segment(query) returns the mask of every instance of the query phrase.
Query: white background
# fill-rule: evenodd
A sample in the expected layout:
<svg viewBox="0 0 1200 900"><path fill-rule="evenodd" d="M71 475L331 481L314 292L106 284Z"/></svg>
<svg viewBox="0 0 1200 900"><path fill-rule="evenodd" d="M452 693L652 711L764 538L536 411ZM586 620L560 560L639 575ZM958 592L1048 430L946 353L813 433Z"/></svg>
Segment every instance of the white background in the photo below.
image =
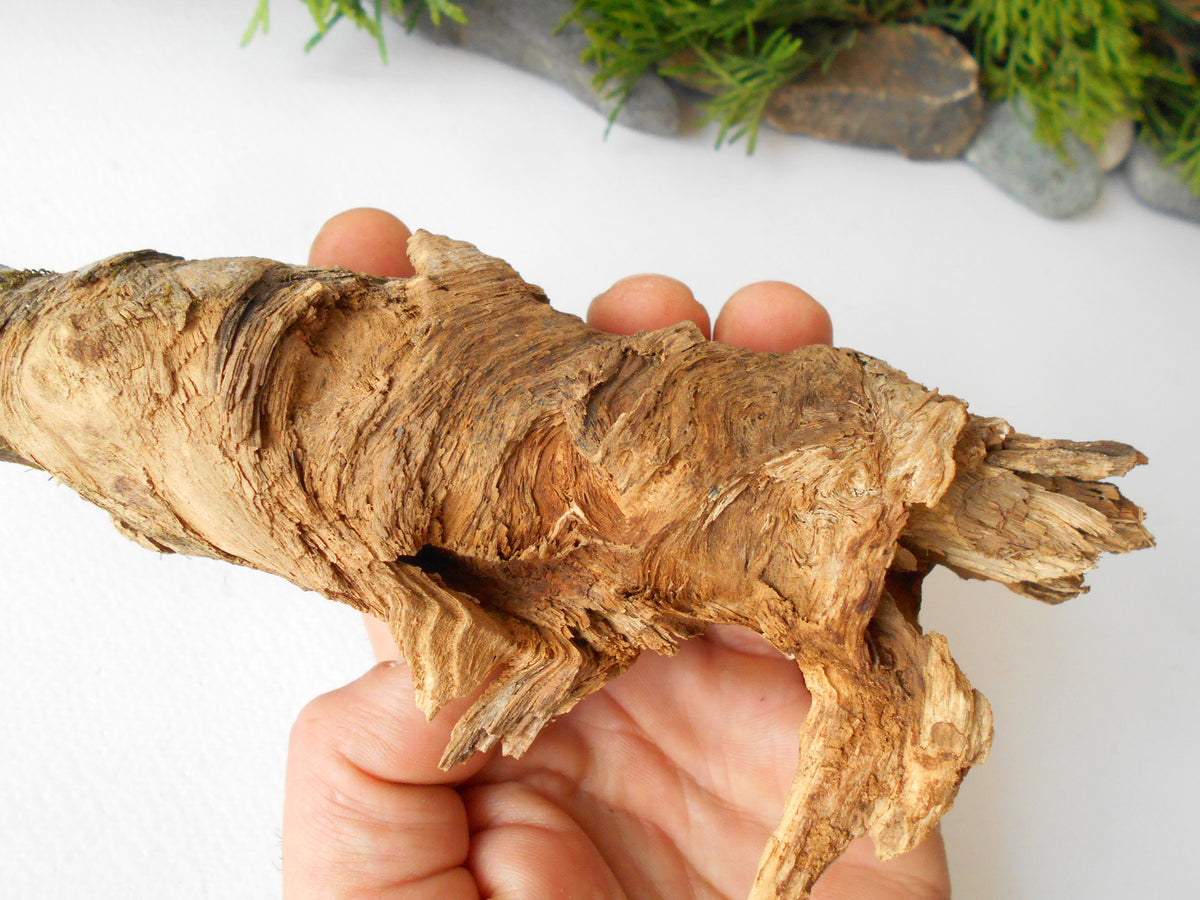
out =
<svg viewBox="0 0 1200 900"><path fill-rule="evenodd" d="M1200 227L1143 209L1117 173L1095 212L1068 223L1043 220L1003 195L962 162L912 163L898 156L766 133L752 158L739 147L714 152L711 131L668 140L614 128L549 83L390 29L391 64L382 66L370 39L343 25L308 56L301 49L312 29L299 2L275 0L271 35L238 47L255 2L5 3L0 10L0 263L67 270L118 251L149 247L188 256L259 255L300 262L322 221L348 206L376 205L507 259L571 313L620 276L657 270L689 282L713 315L740 284L771 277L803 284L832 310L838 343L867 351L1036 435L1131 441L1152 461L1123 480L1125 492L1147 508L1158 549L1103 562L1090 595L1051 609L993 586L938 575L928 583L926 626L947 634L958 662L993 704L997 731L991 761L971 773L944 824L958 898L1102 898L1195 896L1200 603L1196 598L1196 348L1200 322ZM119 537L104 515L40 472L0 466L0 894L6 897L260 898L279 895L280 810L287 730L305 701L361 674L372 660L356 613L266 576L208 561L156 556Z"/></svg>

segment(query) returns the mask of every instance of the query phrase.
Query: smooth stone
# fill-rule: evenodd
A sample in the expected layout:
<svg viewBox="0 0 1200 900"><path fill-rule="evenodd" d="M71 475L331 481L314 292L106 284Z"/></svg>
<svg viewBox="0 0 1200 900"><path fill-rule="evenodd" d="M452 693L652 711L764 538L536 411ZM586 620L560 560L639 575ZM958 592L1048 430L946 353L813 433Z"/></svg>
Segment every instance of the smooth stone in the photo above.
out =
<svg viewBox="0 0 1200 900"><path fill-rule="evenodd" d="M1102 171L1107 172L1113 171L1123 163L1129 155L1133 144L1135 133L1134 124L1131 119L1122 119L1116 121L1107 129L1100 146L1096 152L1097 162Z"/></svg>
<svg viewBox="0 0 1200 900"><path fill-rule="evenodd" d="M964 155L967 161L999 187L1032 209L1048 217L1059 218L1077 215L1094 207L1101 195L1104 176L1092 151L1075 137L1068 137L1065 143L1066 161L1056 149L1034 138L1031 114L1026 114L1010 102L993 105L987 110L982 128Z"/></svg>
<svg viewBox="0 0 1200 900"><path fill-rule="evenodd" d="M960 155L980 127L983 111L976 62L958 41L935 27L902 25L860 29L851 47L836 56L826 71L812 73L778 90L769 103L763 120L780 130L854 144L895 149L912 158L950 158Z"/></svg>
<svg viewBox="0 0 1200 900"><path fill-rule="evenodd" d="M1146 140L1138 140L1128 160L1127 171L1131 185L1137 197L1145 204L1155 209L1195 221L1200 221L1200 197L1194 195L1182 178L1181 167L1177 164L1164 167L1161 155Z"/></svg>
<svg viewBox="0 0 1200 900"><path fill-rule="evenodd" d="M591 45L582 29L573 22L558 30L564 18L574 6L569 0L456 0L468 19L464 25L444 17L435 27L427 14L421 17L414 31L438 43L456 46L485 55L555 82L579 99L609 116L617 102L597 92L593 82L597 70L595 66L581 61L581 55ZM660 135L676 135L682 126L678 101L672 89L660 77L647 73L638 80L616 118L618 123L634 129Z"/></svg>

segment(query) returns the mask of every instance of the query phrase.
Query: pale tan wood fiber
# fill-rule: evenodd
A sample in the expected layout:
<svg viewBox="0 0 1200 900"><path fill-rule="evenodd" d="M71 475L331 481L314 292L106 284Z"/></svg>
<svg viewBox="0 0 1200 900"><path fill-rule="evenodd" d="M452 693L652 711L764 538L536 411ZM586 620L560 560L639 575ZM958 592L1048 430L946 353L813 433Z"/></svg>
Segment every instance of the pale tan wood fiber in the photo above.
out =
<svg viewBox="0 0 1200 900"><path fill-rule="evenodd" d="M950 656L946 639L918 627L920 579L936 564L1053 603L1078 594L1098 555L1150 546L1140 509L1104 480L1146 460L1126 444L1043 440L1016 433L1004 420L975 416L961 400L927 390L878 359L818 345L787 354L756 354L709 342L690 324L624 337L602 334L557 311L508 265L461 243L419 231L409 244L416 276L393 280L251 259L188 261L147 251L115 257L74 273L0 272L0 459L39 466L110 512L121 532L152 549L210 556L268 571L386 621L414 673L419 705L430 717L454 697L476 697L455 727L442 761L447 768L492 745L520 755L546 724L629 667L643 650L667 654L715 622L747 625L796 660L814 697L784 815L763 854L752 898L802 898L850 840L868 833L884 858L914 847L948 809L967 770L987 757L992 713Z"/></svg>

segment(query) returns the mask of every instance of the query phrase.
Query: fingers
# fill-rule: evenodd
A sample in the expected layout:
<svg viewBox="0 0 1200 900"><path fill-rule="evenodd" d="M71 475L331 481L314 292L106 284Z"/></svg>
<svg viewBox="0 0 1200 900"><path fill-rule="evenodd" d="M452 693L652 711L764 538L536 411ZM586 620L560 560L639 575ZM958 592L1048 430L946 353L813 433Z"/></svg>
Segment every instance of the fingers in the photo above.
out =
<svg viewBox="0 0 1200 900"><path fill-rule="evenodd" d="M711 336L717 341L751 350L771 352L787 352L809 344L832 344L832 327L829 315L823 306L806 292L791 284L777 281L765 281L746 286L733 294L722 309ZM683 282L661 275L638 275L623 279L593 300L588 312L588 323L599 330L615 334L630 334L690 320L697 324L706 337L710 336L709 319L705 310ZM707 640L738 652L773 657L780 654L765 638L735 626L712 626L705 635Z"/></svg>
<svg viewBox="0 0 1200 900"><path fill-rule="evenodd" d="M411 672L404 664L382 663L349 685L316 698L302 712L294 728L293 742L299 741L308 758L313 760L312 750L321 750L324 755L347 759L365 773L388 782L411 784L447 784L460 782L474 774L484 764L482 755L449 772L438 769L438 763L454 723L471 701L466 699L451 702L429 723L416 704Z"/></svg>
<svg viewBox="0 0 1200 900"><path fill-rule="evenodd" d="M387 277L408 277L415 274L405 248L412 233L404 223L385 211L368 208L357 208L338 214L325 223L310 248L309 263L316 266L339 266L363 273Z"/></svg>
<svg viewBox="0 0 1200 900"><path fill-rule="evenodd" d="M625 896L618 881L594 842L567 812L530 785L516 782L504 782L473 787L466 792L466 804L472 837L469 866L475 877L482 896L490 898L616 898Z"/></svg>
<svg viewBox="0 0 1200 900"><path fill-rule="evenodd" d="M283 837L284 894L289 899L356 895L457 900L478 900L474 878L465 867L469 846L468 820L459 793L451 786L475 773L487 759L481 756L447 774L436 766L463 704L451 704L430 724L415 705L410 671L401 664L377 667L353 684L315 699L300 715L291 735L286 782ZM310 264L337 265L374 275L406 278L414 273L405 248L411 232L400 220L380 210L358 209L339 214L327 222L311 245ZM368 633L378 659L395 659L400 655L384 624L368 618Z"/></svg>
<svg viewBox="0 0 1200 900"><path fill-rule="evenodd" d="M429 724L415 705L410 674L405 666L384 664L347 686L316 699L300 714L290 738L283 823L283 869L285 898L299 898L356 895L477 899L474 879L468 872L469 834L467 813L455 786L475 773L486 761L482 755L448 773L436 767L459 709L449 709Z"/></svg>
<svg viewBox="0 0 1200 900"><path fill-rule="evenodd" d="M829 315L823 306L803 290L785 282L765 281L749 285L734 293L725 304L710 335L720 342L757 351L787 352L808 344L832 344L832 327ZM695 322L706 336L710 336L709 318L704 308L683 283L662 275L638 275L623 279L593 301L588 312L588 322L597 329L615 334L631 334L641 330L654 329L689 320Z"/></svg>
<svg viewBox="0 0 1200 900"><path fill-rule="evenodd" d="M777 281L765 281L749 285L735 292L726 303L717 319L713 337L718 341L747 349L771 352L787 352L808 344L832 344L832 324L826 309L806 292L791 284Z"/></svg>
<svg viewBox="0 0 1200 900"><path fill-rule="evenodd" d="M706 334L724 343L760 351L785 352L807 344L832 344L832 325L826 309L803 290L784 282L770 281L754 283L732 294L722 310L713 329L707 313L685 284L663 275L636 275L621 280L593 301L587 315L591 326L613 334L629 334L691 320ZM342 266L357 271L389 277L408 277L414 273L405 249L412 232L400 220L380 209L360 208L337 214L323 226L310 249L309 264Z"/></svg>
<svg viewBox="0 0 1200 900"><path fill-rule="evenodd" d="M587 317L588 323L599 330L614 334L633 334L639 331L657 329L688 320L695 322L707 338L711 335L708 313L683 283L663 275L636 275L622 279L592 301Z"/></svg>
<svg viewBox="0 0 1200 900"><path fill-rule="evenodd" d="M472 774L483 762L474 760L451 775L436 767L456 715L454 709L429 724L414 703L410 672L403 666L379 666L351 685L313 700L300 715L291 734L286 780L282 854L284 891L287 900L366 894L373 896L478 900L474 879L465 868L469 846L467 819L460 795L449 785ZM406 278L414 273L405 248L411 232L400 220L378 209L354 209L335 216L323 226L310 249L309 264L344 267L374 275ZM385 626L373 620L368 630L378 657L393 659L399 656Z"/></svg>
<svg viewBox="0 0 1200 900"><path fill-rule="evenodd" d="M629 334L691 320L706 334L724 343L760 351L785 352L807 344L832 344L832 326L827 310L807 293L789 283L774 281L756 282L734 293L723 307L713 330L707 312L684 283L661 275L636 275L621 280L593 301L588 312L588 323L601 330L617 334ZM360 208L337 214L323 226L310 249L309 264L342 266L357 271L389 277L408 277L414 273L405 249L412 232L399 219L379 209Z"/></svg>
<svg viewBox="0 0 1200 900"><path fill-rule="evenodd" d="M367 613L363 613L363 618L371 648L378 662L396 661L401 659L401 653L396 642L392 637L389 627L386 623Z"/></svg>
<svg viewBox="0 0 1200 900"><path fill-rule="evenodd" d="M814 887L812 894L813 900L851 900L868 896L876 900L950 900L951 888L947 859L940 829L935 829L922 843L912 850L886 861L877 859L871 838L862 837L852 841L843 855L827 870Z"/></svg>

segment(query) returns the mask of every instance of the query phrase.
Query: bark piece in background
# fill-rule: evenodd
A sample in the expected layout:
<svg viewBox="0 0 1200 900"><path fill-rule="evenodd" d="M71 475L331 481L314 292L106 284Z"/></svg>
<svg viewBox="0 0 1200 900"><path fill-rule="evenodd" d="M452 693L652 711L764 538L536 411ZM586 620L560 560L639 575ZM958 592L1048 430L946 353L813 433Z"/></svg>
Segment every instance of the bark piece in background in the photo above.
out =
<svg viewBox="0 0 1200 900"><path fill-rule="evenodd" d="M442 761L447 768L495 744L519 756L546 724L626 669L644 649L667 654L714 622L750 627L796 661L814 698L784 814L763 855L752 898L801 898L854 837L868 833L885 859L915 847L949 807L967 770L986 756L992 732L990 708L952 660L945 638L918 627L920 579L937 563L1054 603L1083 591L1082 576L1101 553L1150 546L1139 509L1102 479L1145 460L1125 444L1046 441L1015 434L1005 421L970 415L962 401L927 390L884 363L850 350L813 346L788 354L756 354L706 340L692 323L626 337L603 334L550 307L541 291L472 246L418 231L408 246L416 275L394 280L245 258L191 262L149 251L121 255L66 275L25 271L0 273L0 443L13 458L38 465L111 513L121 532L152 549L210 556L271 572L386 621L414 674L419 705L431 716L451 699L480 693L455 726Z"/></svg>
<svg viewBox="0 0 1200 900"><path fill-rule="evenodd" d="M978 68L973 58L953 37L933 27L909 25L870 27L859 31L852 45L836 57L826 72L816 72L778 90L769 103L763 120L780 130L844 142L895 149L912 158L949 158L959 156L981 125L983 104L978 89Z"/></svg>

